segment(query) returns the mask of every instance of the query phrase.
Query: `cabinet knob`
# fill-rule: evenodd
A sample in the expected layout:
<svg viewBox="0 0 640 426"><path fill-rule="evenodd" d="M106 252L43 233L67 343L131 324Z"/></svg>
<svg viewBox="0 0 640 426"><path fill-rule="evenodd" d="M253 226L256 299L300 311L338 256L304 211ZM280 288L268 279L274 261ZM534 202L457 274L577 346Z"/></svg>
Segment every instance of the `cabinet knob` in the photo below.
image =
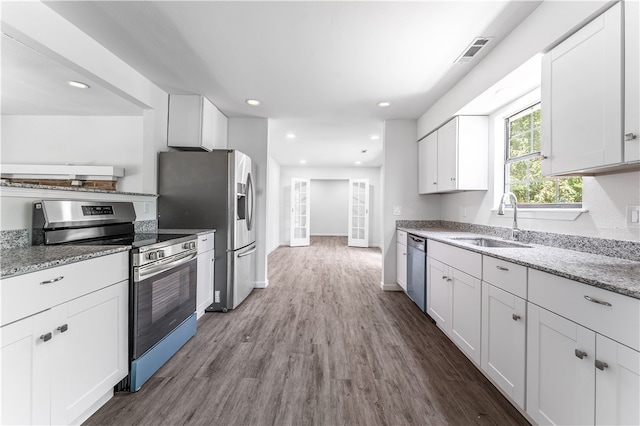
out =
<svg viewBox="0 0 640 426"><path fill-rule="evenodd" d="M57 326L57 330L61 332L62 333L66 332L68 329L68 324L64 324L62 325L58 327Z"/></svg>
<svg viewBox="0 0 640 426"><path fill-rule="evenodd" d="M606 362L602 362L602 361L596 359L595 362L595 367L603 371L606 368L608 368L608 364Z"/></svg>
<svg viewBox="0 0 640 426"><path fill-rule="evenodd" d="M443 275L442 278L444 280L446 280L448 277L445 275Z"/></svg>
<svg viewBox="0 0 640 426"><path fill-rule="evenodd" d="M457 179L455 177L451 177L450 179L451 181L455 181Z"/></svg>
<svg viewBox="0 0 640 426"><path fill-rule="evenodd" d="M44 340L42 341L46 342L52 339L52 335L50 332L40 336L40 340Z"/></svg>
<svg viewBox="0 0 640 426"><path fill-rule="evenodd" d="M521 316L516 314L512 314L512 319L515 321L517 321L521 319Z"/></svg>
<svg viewBox="0 0 640 426"><path fill-rule="evenodd" d="M584 359L582 358L587 357L587 353L584 351L577 349L575 349L574 354L575 352L575 356L581 359Z"/></svg>
<svg viewBox="0 0 640 426"><path fill-rule="evenodd" d="M433 185L437 185L437 182L435 181L434 180Z"/></svg>
<svg viewBox="0 0 640 426"><path fill-rule="evenodd" d="M624 139L625 141L629 141L633 140L637 138L637 135L633 133L628 133L624 135Z"/></svg>

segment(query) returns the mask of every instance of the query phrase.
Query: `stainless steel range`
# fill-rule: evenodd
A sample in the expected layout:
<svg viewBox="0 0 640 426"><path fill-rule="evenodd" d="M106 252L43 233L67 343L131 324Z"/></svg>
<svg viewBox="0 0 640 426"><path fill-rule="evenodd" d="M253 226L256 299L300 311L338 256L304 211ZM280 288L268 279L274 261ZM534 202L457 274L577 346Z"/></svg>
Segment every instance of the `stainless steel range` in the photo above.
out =
<svg viewBox="0 0 640 426"><path fill-rule="evenodd" d="M129 336L130 375L118 385L117 390L137 391L167 360L196 333L197 235L141 233L134 233L135 210L131 202L108 202L53 200L34 202L33 210L32 245L66 244L85 245L117 245L130 247Z"/></svg>

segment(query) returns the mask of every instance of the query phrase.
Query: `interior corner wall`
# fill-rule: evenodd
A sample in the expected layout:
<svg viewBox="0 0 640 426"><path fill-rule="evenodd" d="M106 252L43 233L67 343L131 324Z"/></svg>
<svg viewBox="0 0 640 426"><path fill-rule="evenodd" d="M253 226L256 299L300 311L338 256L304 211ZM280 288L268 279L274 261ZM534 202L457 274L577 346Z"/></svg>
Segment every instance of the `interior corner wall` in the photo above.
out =
<svg viewBox="0 0 640 426"><path fill-rule="evenodd" d="M382 242L380 232L381 228L382 212L381 169L377 167L337 167L281 166L279 195L280 201L280 245L288 246L290 242L291 224L290 220L291 202L291 177L311 179L312 192L315 180L343 180L363 178L369 179L370 189L369 243L371 247L381 247ZM311 224L315 220L312 210L311 215ZM344 216L348 214L347 208Z"/></svg>
<svg viewBox="0 0 640 426"><path fill-rule="evenodd" d="M256 237L257 252L255 286L265 288L268 284L267 261L267 193L268 147L268 120L263 118L229 117L228 122L228 149L236 149L251 157L255 168L255 184Z"/></svg>
<svg viewBox="0 0 640 426"><path fill-rule="evenodd" d="M269 156L268 160L267 198L267 215L266 219L267 223L267 240L266 249L267 255L279 247L280 243L280 172L280 165L273 157Z"/></svg>
<svg viewBox="0 0 640 426"><path fill-rule="evenodd" d="M418 163L417 122L413 120L386 120L384 127L384 158L382 174L382 239L383 270L381 280L382 288L396 288L396 239L395 232L397 220L440 220L440 195L418 195ZM400 207L401 214L393 215L394 206Z"/></svg>

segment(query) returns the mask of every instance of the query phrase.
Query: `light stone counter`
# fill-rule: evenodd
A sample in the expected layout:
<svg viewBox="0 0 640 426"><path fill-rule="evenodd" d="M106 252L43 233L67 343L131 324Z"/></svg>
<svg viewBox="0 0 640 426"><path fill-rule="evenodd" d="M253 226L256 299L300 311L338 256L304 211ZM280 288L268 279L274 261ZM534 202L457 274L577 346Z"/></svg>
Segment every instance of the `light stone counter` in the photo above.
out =
<svg viewBox="0 0 640 426"><path fill-rule="evenodd" d="M640 262L612 257L547 246L538 244L522 243L530 248L498 248L482 247L458 241L452 238L479 237L498 239L498 237L436 228L420 228L398 227L399 229L418 236L448 244L528 267L632 297L640 300Z"/></svg>

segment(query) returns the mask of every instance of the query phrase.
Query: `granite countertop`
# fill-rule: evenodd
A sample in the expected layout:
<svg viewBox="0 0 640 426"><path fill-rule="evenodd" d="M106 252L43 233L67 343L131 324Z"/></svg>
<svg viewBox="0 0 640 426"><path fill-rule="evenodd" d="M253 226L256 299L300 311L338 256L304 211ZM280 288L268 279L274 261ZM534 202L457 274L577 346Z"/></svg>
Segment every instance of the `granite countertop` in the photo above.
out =
<svg viewBox="0 0 640 426"><path fill-rule="evenodd" d="M51 246L31 246L9 249L1 249L0 254L2 260L0 278L8 278L19 275L77 262L111 254L130 250L130 246L85 246L63 245L53 245Z"/></svg>
<svg viewBox="0 0 640 426"><path fill-rule="evenodd" d="M157 194L117 191L112 191L96 188L74 187L53 186L11 182L0 180L0 187L17 188L22 188L42 190L51 190L62 191L79 192L100 193L117 195L138 196L153 197L157 198L159 194Z"/></svg>
<svg viewBox="0 0 640 426"><path fill-rule="evenodd" d="M481 247L455 240L452 238L471 237L482 237L500 240L498 237L433 228L423 229L398 227L398 229L433 240L445 243L549 273L635 298L640 300L640 262L599 255L535 244L525 243L530 248L501 248Z"/></svg>
<svg viewBox="0 0 640 426"><path fill-rule="evenodd" d="M158 228L157 233L168 234L196 234L201 235L213 232L217 232L216 231L215 229L159 229Z"/></svg>

